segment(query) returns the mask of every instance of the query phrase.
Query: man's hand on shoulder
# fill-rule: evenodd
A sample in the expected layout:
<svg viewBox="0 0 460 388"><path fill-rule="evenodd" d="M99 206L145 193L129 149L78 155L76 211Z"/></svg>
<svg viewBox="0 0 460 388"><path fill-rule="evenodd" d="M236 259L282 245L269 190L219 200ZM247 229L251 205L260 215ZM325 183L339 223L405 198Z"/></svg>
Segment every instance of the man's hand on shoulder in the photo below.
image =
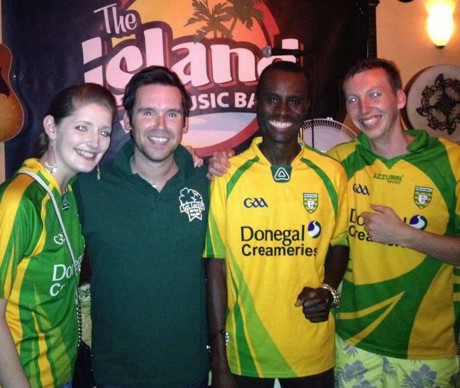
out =
<svg viewBox="0 0 460 388"><path fill-rule="evenodd" d="M186 146L184 146L190 153L191 154L193 159L194 167L202 167L204 163L202 158L199 157L196 153L195 149L192 147L188 145Z"/></svg>
<svg viewBox="0 0 460 388"><path fill-rule="evenodd" d="M231 149L224 151L220 152L220 151L214 153L210 159L208 165L208 171L207 176L209 180L213 180L215 176L220 176L224 175L231 166L229 159L235 155L235 151Z"/></svg>

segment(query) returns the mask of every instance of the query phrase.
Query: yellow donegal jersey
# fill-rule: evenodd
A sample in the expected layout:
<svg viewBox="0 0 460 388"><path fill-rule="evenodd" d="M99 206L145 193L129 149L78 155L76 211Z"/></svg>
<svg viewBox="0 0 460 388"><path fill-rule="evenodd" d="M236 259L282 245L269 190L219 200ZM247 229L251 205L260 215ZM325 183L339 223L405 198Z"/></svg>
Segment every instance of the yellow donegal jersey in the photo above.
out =
<svg viewBox="0 0 460 388"><path fill-rule="evenodd" d="M233 373L246 376L290 378L318 374L334 366L333 342L334 326L332 314L327 322L311 323L304 316L300 307L294 306L298 295L305 286L319 287L323 280L325 258L329 245L346 244L346 175L341 165L331 158L304 146L290 166L272 166L259 150L260 138L256 138L247 151L231 159L232 166L224 176L215 180L212 185L209 224L205 252L205 257L225 259L227 268L228 310L226 328L229 333L229 342L227 348L230 367Z"/></svg>
<svg viewBox="0 0 460 388"><path fill-rule="evenodd" d="M414 138L406 155L388 160L377 156L371 152L367 139L362 134L352 143L340 145L330 153L342 162L348 174L349 227L350 263L343 282L341 307L337 319L337 333L348 342L373 353L406 359L433 359L454 357L457 351L455 323L458 315L458 303L460 296L456 268L417 251L399 246L373 242L366 233L361 213L371 211L370 204L390 206L402 220L413 227L440 235L460 236L460 146L446 140L429 138L424 131L407 131Z"/></svg>
<svg viewBox="0 0 460 388"><path fill-rule="evenodd" d="M78 331L75 300L76 284L80 276L79 272L74 276L74 267L60 225L50 198L46 191L30 177L20 172L29 171L38 174L49 186L54 194L73 249L79 266L83 257L84 242L78 217L76 201L71 186L67 186L67 192L62 195L56 181L42 166L37 159L27 159L18 173L0 186L0 298L7 300L5 318L17 349L23 369L32 388L58 387L70 381L77 353Z"/></svg>

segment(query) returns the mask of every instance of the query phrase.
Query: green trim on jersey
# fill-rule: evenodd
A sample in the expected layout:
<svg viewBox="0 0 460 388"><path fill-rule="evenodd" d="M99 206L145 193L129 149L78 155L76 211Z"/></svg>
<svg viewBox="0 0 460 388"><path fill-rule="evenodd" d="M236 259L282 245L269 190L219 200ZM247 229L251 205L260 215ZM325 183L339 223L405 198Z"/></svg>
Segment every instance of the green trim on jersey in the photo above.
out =
<svg viewBox="0 0 460 388"><path fill-rule="evenodd" d="M334 324L332 315L327 322L313 324L305 318L300 308L294 306L297 296L305 286L319 287L324 277L324 264L329 245L344 245L346 238L346 174L338 162L303 145L301 151L293 161L290 181L278 183L272 175L271 165L258 148L262 138L255 138L249 150L231 159L232 166L224 177L216 178L211 187L211 201L204 257L226 259L228 307L226 328L230 335L227 350L229 365L233 373L244 376L289 378L313 375L332 368L334 364L333 344L334 340Z"/></svg>
<svg viewBox="0 0 460 388"><path fill-rule="evenodd" d="M238 169L229 181L227 187L227 197L229 197L233 189L243 174L249 169L250 169L253 164L258 162L259 161L259 157L257 156L250 160L249 160L242 165Z"/></svg>
<svg viewBox="0 0 460 388"><path fill-rule="evenodd" d="M35 159L27 159L16 175L0 186L0 298L7 300L6 319L16 345L22 365L32 387L53 387L61 385L71 380L76 354L78 334L76 315L75 296L76 285L73 273L73 265L52 203L46 191L29 176L19 172L27 170L37 173L50 187L55 195L58 206L62 207L63 201L59 188L53 177L43 169L42 165ZM70 206L61 212L73 248L80 264L83 256L84 245L74 195L69 184L65 196Z"/></svg>
<svg viewBox="0 0 460 388"><path fill-rule="evenodd" d="M410 130L407 134L414 137L407 154L388 160L373 154L365 134L360 134L355 141L335 147L328 153L343 163L348 177L350 262L343 282L341 307L337 316L337 333L347 342L370 352L391 357L414 359L428 359L449 358L457 353L458 326L460 309L460 271L452 266L413 250L394 245L382 244L371 241L363 226L362 212L371 210L370 203L392 207L400 218L410 225L432 233L449 236L460 236L460 146L442 138L430 138L425 131Z"/></svg>
<svg viewBox="0 0 460 388"><path fill-rule="evenodd" d="M309 160L301 157L301 161L311 168L316 172L323 182L326 188L334 209L334 215L336 218L338 214L338 210L339 202L337 192L333 184L327 175L324 171Z"/></svg>
<svg viewBox="0 0 460 388"><path fill-rule="evenodd" d="M234 347L234 352L229 352L231 358L230 363L236 365L240 364L242 375L255 376L265 376L270 375L271 371L269 367L254 361L263 359L266 354L270 354L272 358L277 360L277 367L285 371L287 375L294 375L295 371L293 371L288 362L282 355L265 327L259 315L253 314L250 324L245 326L244 312L255 311L256 307L251 295L250 286L245 282L243 274L237 263L237 259L231 254L232 268L236 269L230 273L231 281L235 291L239 295L246 295L246 297L235 304L234 314L234 318L231 322L228 330L234 333L242 333L247 332L247 337L240 335L232 343ZM238 358L237 355L241 353L248 354L254 353L254 357Z"/></svg>

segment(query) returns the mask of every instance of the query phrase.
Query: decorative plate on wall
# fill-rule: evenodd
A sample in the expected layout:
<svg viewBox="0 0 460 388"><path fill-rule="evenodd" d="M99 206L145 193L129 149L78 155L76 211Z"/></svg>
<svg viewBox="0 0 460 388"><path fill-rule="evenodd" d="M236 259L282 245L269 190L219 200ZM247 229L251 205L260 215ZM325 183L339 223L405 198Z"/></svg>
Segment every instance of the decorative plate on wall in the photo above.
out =
<svg viewBox="0 0 460 388"><path fill-rule="evenodd" d="M460 142L460 67L453 65L436 65L425 69L416 74L411 80L406 88L407 100L405 115L406 125L411 128L422 129L426 130L432 136L437 137L441 136L456 142Z"/></svg>

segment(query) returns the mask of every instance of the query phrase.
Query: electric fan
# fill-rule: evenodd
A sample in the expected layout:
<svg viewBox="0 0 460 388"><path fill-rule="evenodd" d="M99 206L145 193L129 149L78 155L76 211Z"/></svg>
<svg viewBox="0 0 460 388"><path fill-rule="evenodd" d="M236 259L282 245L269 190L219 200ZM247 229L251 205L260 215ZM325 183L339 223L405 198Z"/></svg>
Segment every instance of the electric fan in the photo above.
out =
<svg viewBox="0 0 460 388"><path fill-rule="evenodd" d="M351 141L359 134L354 130L342 123L334 120L329 117L327 118L323 118L307 120L304 123L301 129L302 138L306 144L322 152L326 152L331 148L338 144Z"/></svg>

